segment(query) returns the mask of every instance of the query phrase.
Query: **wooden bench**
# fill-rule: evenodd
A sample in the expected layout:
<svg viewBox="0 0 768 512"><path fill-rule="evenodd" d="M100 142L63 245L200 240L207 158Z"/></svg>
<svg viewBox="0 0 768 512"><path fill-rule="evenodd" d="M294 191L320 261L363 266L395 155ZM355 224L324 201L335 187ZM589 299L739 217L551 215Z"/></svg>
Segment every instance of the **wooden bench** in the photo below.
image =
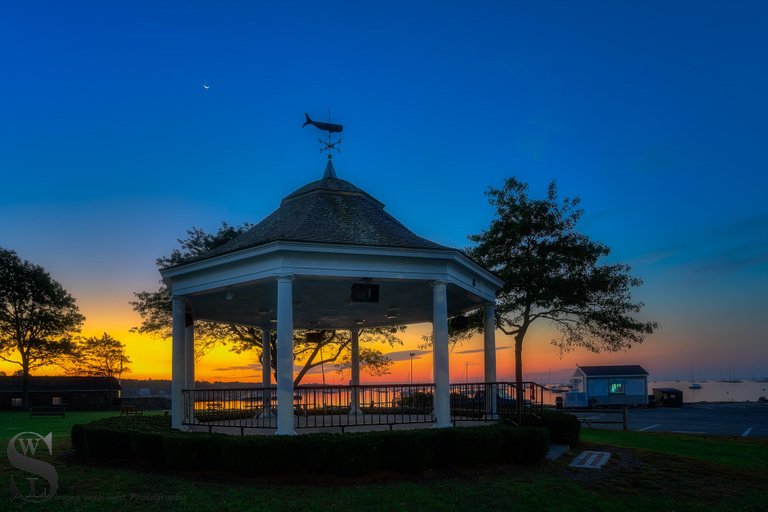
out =
<svg viewBox="0 0 768 512"><path fill-rule="evenodd" d="M143 411L140 407L132 406L121 406L121 416L138 416L143 415Z"/></svg>
<svg viewBox="0 0 768 512"><path fill-rule="evenodd" d="M34 406L30 408L31 417L41 416L43 417L52 416L65 417L65 408L62 406L55 406Z"/></svg>

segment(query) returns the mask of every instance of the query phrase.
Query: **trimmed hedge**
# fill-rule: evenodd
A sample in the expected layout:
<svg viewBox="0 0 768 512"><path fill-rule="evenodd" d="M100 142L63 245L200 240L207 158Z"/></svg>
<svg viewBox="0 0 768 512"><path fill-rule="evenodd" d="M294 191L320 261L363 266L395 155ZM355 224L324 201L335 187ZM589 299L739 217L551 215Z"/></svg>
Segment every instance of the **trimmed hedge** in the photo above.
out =
<svg viewBox="0 0 768 512"><path fill-rule="evenodd" d="M546 428L549 432L550 442L558 444L566 444L573 448L577 445L580 436L581 424L576 416L558 411L548 410L544 410L541 416L527 414L522 417L522 425L536 427Z"/></svg>
<svg viewBox="0 0 768 512"><path fill-rule="evenodd" d="M454 465L474 465L504 463L531 465L543 460L548 450L548 434L545 429L532 427L515 427L507 425L337 434L310 434L294 436L233 436L221 434L189 433L172 430L168 417L144 417L110 418L83 425L74 425L71 433L74 450L86 460L99 463L128 462L155 469L192 471L211 470L237 473L241 475L271 475L281 473L330 473L343 476L363 474L379 470L411 472ZM268 464L253 464L257 460L268 461Z"/></svg>

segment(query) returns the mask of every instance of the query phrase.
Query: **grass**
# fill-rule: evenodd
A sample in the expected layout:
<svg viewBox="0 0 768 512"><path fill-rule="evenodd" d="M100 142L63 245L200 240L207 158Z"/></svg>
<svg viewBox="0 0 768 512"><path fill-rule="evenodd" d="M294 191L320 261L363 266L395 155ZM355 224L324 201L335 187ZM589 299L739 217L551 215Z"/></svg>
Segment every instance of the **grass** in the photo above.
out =
<svg viewBox="0 0 768 512"><path fill-rule="evenodd" d="M723 437L680 435L634 432L627 432L591 429L582 430L581 440L591 442L631 448L637 448L663 454L670 455L747 470L756 469L765 470L768 466L768 441L752 439L737 439Z"/></svg>
<svg viewBox="0 0 768 512"><path fill-rule="evenodd" d="M443 471L407 476L383 474L370 478L339 479L320 474L297 481L284 478L267 482L204 472L180 475L139 472L125 469L79 465L71 454L68 433L72 424L111 415L107 413L69 413L66 418L32 418L20 413L0 413L0 500L1 510L73 510L96 511L119 509L124 512L135 510L162 511L179 508L190 512L212 510L293 510L449 511L482 510L635 511L656 510L697 511L764 510L768 497L768 485L762 477L768 455L768 441L584 430L580 449L605 449L613 455L604 471L577 470L567 466L573 456L527 468L508 466L488 468L447 468ZM8 484L11 474L22 483L27 474L11 467L4 455L7 439L23 430L54 434L54 456L48 460L57 468L60 484L57 496L48 502L33 504L19 500L10 501ZM253 464L269 464L255 459Z"/></svg>
<svg viewBox="0 0 768 512"><path fill-rule="evenodd" d="M0 453L4 452L8 442L12 437L21 432L30 431L45 435L50 432L53 434L54 452L61 453L71 448L70 433L72 425L79 423L87 423L103 418L120 415L119 411L97 411L69 412L63 417L31 417L28 412L15 412L0 412ZM144 414L162 414L162 411L151 411Z"/></svg>

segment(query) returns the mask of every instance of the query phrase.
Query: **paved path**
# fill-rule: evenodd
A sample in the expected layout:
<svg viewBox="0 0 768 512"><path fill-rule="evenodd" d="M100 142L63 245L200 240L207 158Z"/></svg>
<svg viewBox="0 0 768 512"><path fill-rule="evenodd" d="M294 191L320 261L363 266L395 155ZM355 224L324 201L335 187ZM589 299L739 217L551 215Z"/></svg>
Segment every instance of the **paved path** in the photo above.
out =
<svg viewBox="0 0 768 512"><path fill-rule="evenodd" d="M629 409L628 430L648 432L670 432L730 436L750 438L768 438L768 403L703 403L699 404L687 404L681 408ZM622 414L604 413L592 413L579 411L576 416L582 416L620 421ZM595 424L593 428L620 429L621 425L599 425Z"/></svg>

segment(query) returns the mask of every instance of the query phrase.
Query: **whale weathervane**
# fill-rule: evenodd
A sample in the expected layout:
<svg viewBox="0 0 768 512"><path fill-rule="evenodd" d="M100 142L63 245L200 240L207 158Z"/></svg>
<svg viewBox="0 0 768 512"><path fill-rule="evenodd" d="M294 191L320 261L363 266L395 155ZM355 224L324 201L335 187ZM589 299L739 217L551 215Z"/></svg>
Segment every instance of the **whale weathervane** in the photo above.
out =
<svg viewBox="0 0 768 512"><path fill-rule="evenodd" d="M332 150L340 151L339 145L341 144L342 140L340 136L337 141L332 141L331 136L332 133L340 133L343 129L343 125L339 124L330 123L330 111L329 114L329 122L321 122L312 120L309 115L305 113L306 120L302 126L302 128L308 125L312 125L321 130L329 132L327 142L319 138L319 142L322 146L319 152L328 151L328 159L332 159Z"/></svg>
<svg viewBox="0 0 768 512"><path fill-rule="evenodd" d="M327 123L315 121L311 119L309 115L305 113L306 120L302 126L304 127L310 124L316 127L321 130L327 131L330 133L340 133L343 129L343 125L339 124Z"/></svg>

